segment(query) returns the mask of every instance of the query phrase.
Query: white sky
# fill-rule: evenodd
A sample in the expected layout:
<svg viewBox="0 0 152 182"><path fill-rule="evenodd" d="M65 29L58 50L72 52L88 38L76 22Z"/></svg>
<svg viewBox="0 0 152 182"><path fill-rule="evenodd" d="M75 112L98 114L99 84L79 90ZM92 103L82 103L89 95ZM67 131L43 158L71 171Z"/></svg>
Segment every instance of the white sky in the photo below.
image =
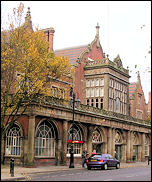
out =
<svg viewBox="0 0 152 182"><path fill-rule="evenodd" d="M131 77L129 81L132 82L136 82L137 78L136 71L140 71L140 76L145 98L148 103L148 92L151 91L151 72L147 72L151 69L151 54L148 54L151 44L151 1L6 1L1 1L1 19L6 19L8 13L12 15L12 9L19 7L20 2L24 2L23 3L25 7L24 11L25 15L27 11L27 7L30 7L31 12L32 22L34 26L39 26L40 29L52 27L55 29L54 40L54 50L70 47L84 45L91 43L94 40L96 32L95 26L99 23L100 28L99 30L100 42L104 52L109 55L111 61L119 54L123 64L124 68L129 67ZM138 67L135 70L135 65ZM141 28L144 24L145 26Z"/></svg>

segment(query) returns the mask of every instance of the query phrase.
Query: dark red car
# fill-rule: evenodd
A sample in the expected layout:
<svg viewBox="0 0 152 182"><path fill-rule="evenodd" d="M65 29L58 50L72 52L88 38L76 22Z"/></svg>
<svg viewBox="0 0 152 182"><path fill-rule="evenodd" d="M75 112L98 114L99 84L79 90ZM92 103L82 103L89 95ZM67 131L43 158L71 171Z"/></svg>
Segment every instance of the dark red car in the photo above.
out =
<svg viewBox="0 0 152 182"><path fill-rule="evenodd" d="M86 162L87 162L87 169L89 170L94 167L95 169L95 167L99 167L105 169L106 171L108 167L116 167L116 169L119 169L120 167L120 161L115 158L110 154L106 154L96 153L98 154L93 154L88 158Z"/></svg>

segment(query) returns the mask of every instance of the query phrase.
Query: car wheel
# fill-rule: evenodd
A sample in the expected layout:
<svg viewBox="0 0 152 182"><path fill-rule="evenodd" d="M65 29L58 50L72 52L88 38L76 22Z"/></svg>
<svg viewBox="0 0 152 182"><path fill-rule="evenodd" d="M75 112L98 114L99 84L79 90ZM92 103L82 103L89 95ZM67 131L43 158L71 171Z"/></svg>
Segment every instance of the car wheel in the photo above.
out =
<svg viewBox="0 0 152 182"><path fill-rule="evenodd" d="M86 169L91 170L91 167L89 166L86 167L88 168Z"/></svg>
<svg viewBox="0 0 152 182"><path fill-rule="evenodd" d="M116 169L119 169L120 168L120 164L118 163L117 162Z"/></svg>
<svg viewBox="0 0 152 182"><path fill-rule="evenodd" d="M103 168L104 166L104 170L107 170L108 168L107 164L104 164Z"/></svg>

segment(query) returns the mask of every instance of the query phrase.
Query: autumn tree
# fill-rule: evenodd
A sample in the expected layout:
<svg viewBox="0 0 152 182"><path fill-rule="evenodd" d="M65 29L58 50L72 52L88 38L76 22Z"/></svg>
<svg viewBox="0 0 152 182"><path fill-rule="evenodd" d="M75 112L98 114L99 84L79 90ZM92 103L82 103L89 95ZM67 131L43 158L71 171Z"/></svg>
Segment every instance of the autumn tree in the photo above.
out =
<svg viewBox="0 0 152 182"><path fill-rule="evenodd" d="M38 97L51 95L50 88L50 84L48 88L48 79L55 79L70 75L71 66L68 59L63 56L61 57L56 57L52 51L48 52L48 43L44 35L44 32L37 29L33 31L30 20L30 16L27 16L24 23L20 23L23 21L24 5L20 3L19 7L13 9L13 13L11 17L11 21L9 23L9 30L1 30L1 136L5 134L7 130L11 127L15 120L21 117L33 100L34 99L38 99Z"/></svg>

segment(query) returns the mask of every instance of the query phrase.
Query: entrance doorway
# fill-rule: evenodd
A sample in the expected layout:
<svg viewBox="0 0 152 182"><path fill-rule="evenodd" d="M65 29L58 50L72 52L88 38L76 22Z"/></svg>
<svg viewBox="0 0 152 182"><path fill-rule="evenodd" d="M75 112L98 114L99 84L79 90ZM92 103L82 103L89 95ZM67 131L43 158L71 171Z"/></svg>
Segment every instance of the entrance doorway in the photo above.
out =
<svg viewBox="0 0 152 182"><path fill-rule="evenodd" d="M133 156L132 160L135 161L139 160L138 159L138 146L137 145L133 145Z"/></svg>
<svg viewBox="0 0 152 182"><path fill-rule="evenodd" d="M120 162L121 160L121 145L115 145L115 149L116 153L115 154L115 158L119 160Z"/></svg>
<svg viewBox="0 0 152 182"><path fill-rule="evenodd" d="M95 150L96 150L96 153L102 153L102 144L100 143L101 144L93 143L92 146L92 151Z"/></svg>

